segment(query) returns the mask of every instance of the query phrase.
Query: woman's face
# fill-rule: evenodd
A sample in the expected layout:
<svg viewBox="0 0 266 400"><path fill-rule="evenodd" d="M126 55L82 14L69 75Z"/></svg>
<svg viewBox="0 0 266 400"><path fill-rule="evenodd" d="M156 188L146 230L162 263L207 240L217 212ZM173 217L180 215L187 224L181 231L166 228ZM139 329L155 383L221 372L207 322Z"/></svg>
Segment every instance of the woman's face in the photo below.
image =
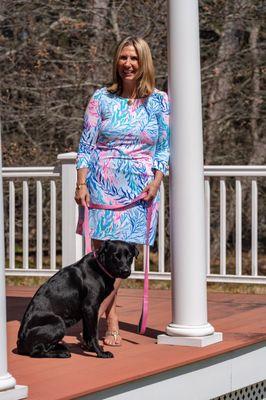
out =
<svg viewBox="0 0 266 400"><path fill-rule="evenodd" d="M136 78L137 72L139 68L139 58L137 53L133 45L126 45L122 50L119 57L117 65L117 70L123 82L123 83L136 82Z"/></svg>

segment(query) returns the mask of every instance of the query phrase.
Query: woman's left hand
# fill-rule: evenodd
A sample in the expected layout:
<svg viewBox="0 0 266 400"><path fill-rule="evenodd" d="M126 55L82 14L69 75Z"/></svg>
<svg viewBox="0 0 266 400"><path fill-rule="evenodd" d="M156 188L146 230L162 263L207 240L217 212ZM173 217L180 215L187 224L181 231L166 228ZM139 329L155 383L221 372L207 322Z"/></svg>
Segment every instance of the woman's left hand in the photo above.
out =
<svg viewBox="0 0 266 400"><path fill-rule="evenodd" d="M146 196L143 199L143 200L148 201L153 200L156 196L160 186L160 184L159 184L154 181L153 181L147 185L143 190L142 193L145 192L146 192Z"/></svg>

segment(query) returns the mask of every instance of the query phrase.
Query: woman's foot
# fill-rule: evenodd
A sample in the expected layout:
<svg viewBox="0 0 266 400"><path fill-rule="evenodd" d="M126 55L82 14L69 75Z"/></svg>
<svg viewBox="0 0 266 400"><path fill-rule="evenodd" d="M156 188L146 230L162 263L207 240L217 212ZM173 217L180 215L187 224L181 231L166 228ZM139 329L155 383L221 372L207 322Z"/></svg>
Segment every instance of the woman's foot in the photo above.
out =
<svg viewBox="0 0 266 400"><path fill-rule="evenodd" d="M106 316L107 318L107 330L103 339L103 343L106 345L113 346L121 346L122 339L119 333L119 327L118 316L117 316L115 307L112 307L112 311Z"/></svg>
<svg viewBox="0 0 266 400"><path fill-rule="evenodd" d="M103 341L104 344L110 346L121 346L122 339L120 335L118 330L112 330L114 331L108 330L107 330L104 338Z"/></svg>
<svg viewBox="0 0 266 400"><path fill-rule="evenodd" d="M107 330L105 335L103 339L103 343L106 345L113 346L121 346L122 339L119 333L119 322L117 313L116 308L117 292L121 282L121 279L116 279L114 286L114 290L113 292L114 294L106 308L105 311L107 326ZM102 307L104 301L101 306Z"/></svg>

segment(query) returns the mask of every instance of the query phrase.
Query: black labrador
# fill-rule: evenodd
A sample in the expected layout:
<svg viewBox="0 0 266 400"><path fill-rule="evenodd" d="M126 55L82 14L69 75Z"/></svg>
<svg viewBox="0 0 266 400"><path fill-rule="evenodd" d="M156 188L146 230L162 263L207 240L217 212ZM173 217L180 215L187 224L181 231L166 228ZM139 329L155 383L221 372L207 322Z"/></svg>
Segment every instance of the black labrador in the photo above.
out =
<svg viewBox="0 0 266 400"><path fill-rule="evenodd" d="M66 328L72 326L82 319L83 325L83 341L88 351L96 352L98 358L110 358L114 355L108 351L103 351L98 342L98 313L101 302L113 291L114 278L126 279L130 274L133 257L138 256L138 250L134 244L118 241L108 241L104 242L96 253L90 253L77 262L60 270L38 289L28 306L22 320L18 335L17 345L18 353L38 358L67 358L71 356L69 350L63 343L59 343L63 338L66 332Z"/></svg>

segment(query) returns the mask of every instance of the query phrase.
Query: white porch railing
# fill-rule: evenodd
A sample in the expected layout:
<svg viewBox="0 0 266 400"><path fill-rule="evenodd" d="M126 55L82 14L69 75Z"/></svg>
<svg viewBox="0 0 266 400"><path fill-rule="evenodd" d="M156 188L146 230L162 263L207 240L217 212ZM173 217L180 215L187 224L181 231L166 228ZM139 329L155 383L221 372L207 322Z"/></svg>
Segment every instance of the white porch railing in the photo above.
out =
<svg viewBox="0 0 266 400"><path fill-rule="evenodd" d="M206 243L207 247L206 251L207 257L207 280L213 282L255 283L266 283L266 275L263 275L259 269L258 258L258 245L259 241L258 234L258 178L266 176L266 166L204 166L205 186L206 233ZM220 182L220 209L219 213L220 227L220 264L218 273L211 273L210 256L210 229L211 231L210 204L211 193L210 188L210 179L214 177L218 177ZM242 263L243 259L242 244L242 218L243 214L242 183L245 177L250 180L245 185L251 194L251 202L250 206L251 214L251 239L250 243L251 257L250 273L243 273ZM227 191L226 180L230 178L234 178L235 192L230 196L230 200L235 200L234 211L235 241L235 255L234 274L227 272L227 242L226 238L227 212Z"/></svg>
<svg viewBox="0 0 266 400"><path fill-rule="evenodd" d="M60 166L56 167L15 167L3 168L4 188L4 195L9 197L9 210L5 211L6 239L6 275L29 276L51 276L61 267L69 264L83 255L83 246L81 238L75 234L75 227L77 219L77 207L74 202L75 172L75 152L59 155ZM258 177L266 177L266 166L207 166L204 168L205 182L206 230L207 280L213 282L258 283L266 283L266 276L260 268L260 256L258 252L260 238L258 236L259 215L258 210ZM161 201L159 213L158 244L158 260L157 264L150 273L150 279L170 280L170 272L165 271L165 206L164 185L161 185ZM248 272L243 270L242 233L243 200L242 192L243 181L246 194L250 186L251 201L251 238L250 242L251 260L251 265ZM219 253L219 265L215 267L211 265L211 238L213 234L212 222L213 218L212 203L212 196L219 196L219 207L215 220L220 226ZM228 199L227 178L230 182L229 205L234 214L235 240L235 261L229 265L227 258L228 241L226 236ZM50 202L49 221L49 230L46 235L49 239L49 258L43 259L43 200ZM16 217L17 204L21 205L20 218L23 239L18 247L16 239L16 229L19 224ZM35 246L29 247L29 225L35 226ZM31 210L29 193L35 192L36 201L35 208L35 215L31 215ZM143 279L143 271L137 271L134 264L131 278ZM61 209L62 215L62 227L58 225L58 205ZM62 203L58 204L58 194L62 192ZM219 180L219 190L212 191L212 186L216 187ZM232 194L232 179L234 179L235 190ZM62 235L62 240L57 239L60 231ZM18 261L17 252L23 255ZM231 204L234 197L235 204Z"/></svg>
<svg viewBox="0 0 266 400"><path fill-rule="evenodd" d="M5 223L9 228L6 237L6 243L8 250L6 253L6 275L31 276L49 276L55 273L58 269L56 262L56 233L57 217L56 213L57 205L57 190L56 181L60 185L61 169L57 167L12 167L10 168L3 168L4 196L8 196L9 206L8 215L5 211ZM43 261L43 186L45 181L49 181L50 191L50 229L49 233L50 239L49 253L50 253L49 269L45 269ZM18 253L18 247L16 244L16 230L18 227L16 219L16 209L18 213L18 204L22 206L22 265L18 267L16 260L16 253ZM29 266L29 220L35 218L36 234L36 246L34 250L35 256L35 264L34 268ZM35 185L36 203L36 216L31 216L29 208L29 186ZM19 190L20 194L20 200L15 193ZM8 193L6 193L6 181L8 181Z"/></svg>

